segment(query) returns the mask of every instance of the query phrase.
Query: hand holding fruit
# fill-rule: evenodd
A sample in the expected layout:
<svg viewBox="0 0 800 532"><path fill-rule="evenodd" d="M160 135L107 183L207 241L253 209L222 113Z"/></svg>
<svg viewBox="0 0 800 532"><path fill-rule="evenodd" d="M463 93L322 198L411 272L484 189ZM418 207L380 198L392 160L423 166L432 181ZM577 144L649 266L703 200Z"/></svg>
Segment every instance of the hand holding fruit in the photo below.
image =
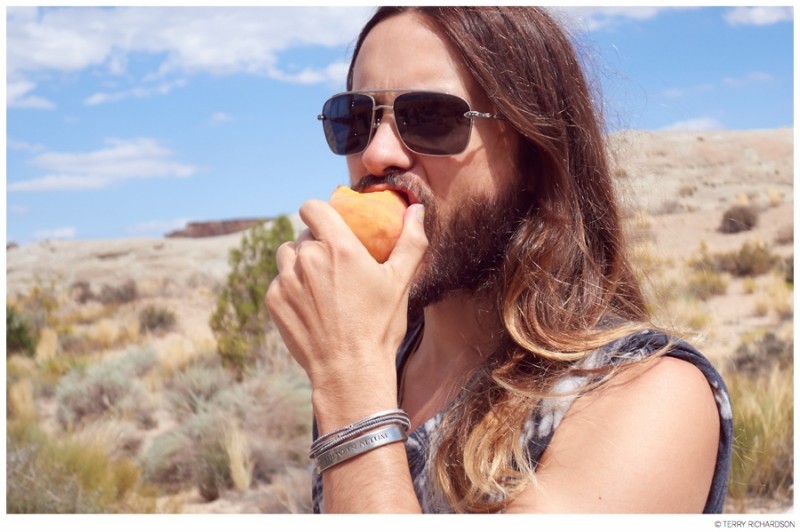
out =
<svg viewBox="0 0 800 532"><path fill-rule="evenodd" d="M388 409L396 398L395 354L405 332L409 289L427 248L427 241L422 220L422 204L407 207L402 195L392 191L359 193L343 187L333 193L330 203L310 199L300 209L300 216L309 229L296 241L280 245L276 257L278 275L273 279L265 299L270 314L291 354L306 371L315 391L315 408L328 398L336 403L335 415L352 415L343 398L358 399L359 404L377 404L385 402ZM354 248L363 244L369 252ZM371 395L375 401L365 401Z"/></svg>

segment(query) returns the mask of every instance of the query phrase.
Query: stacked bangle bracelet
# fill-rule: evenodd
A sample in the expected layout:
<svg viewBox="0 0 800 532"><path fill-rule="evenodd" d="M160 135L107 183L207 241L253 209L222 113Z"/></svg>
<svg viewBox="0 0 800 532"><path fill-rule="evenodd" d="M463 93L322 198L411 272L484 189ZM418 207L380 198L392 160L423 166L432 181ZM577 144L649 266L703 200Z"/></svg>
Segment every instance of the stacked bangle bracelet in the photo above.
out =
<svg viewBox="0 0 800 532"><path fill-rule="evenodd" d="M379 412L364 418L344 427L325 434L316 439L311 446L309 457L314 460L320 472L332 466L382 446L407 439L407 431L411 425L408 415L402 410L396 409Z"/></svg>

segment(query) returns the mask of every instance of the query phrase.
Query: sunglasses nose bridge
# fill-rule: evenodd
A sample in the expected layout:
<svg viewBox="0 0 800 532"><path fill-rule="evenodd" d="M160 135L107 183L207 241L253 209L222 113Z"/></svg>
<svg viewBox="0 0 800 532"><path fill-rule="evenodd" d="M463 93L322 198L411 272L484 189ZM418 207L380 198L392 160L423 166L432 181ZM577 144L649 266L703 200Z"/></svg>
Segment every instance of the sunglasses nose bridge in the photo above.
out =
<svg viewBox="0 0 800 532"><path fill-rule="evenodd" d="M380 110L391 110L393 113L393 105L382 104L380 105L374 105L373 109L374 117L373 126L372 124L373 129L377 129L380 125L383 114Z"/></svg>

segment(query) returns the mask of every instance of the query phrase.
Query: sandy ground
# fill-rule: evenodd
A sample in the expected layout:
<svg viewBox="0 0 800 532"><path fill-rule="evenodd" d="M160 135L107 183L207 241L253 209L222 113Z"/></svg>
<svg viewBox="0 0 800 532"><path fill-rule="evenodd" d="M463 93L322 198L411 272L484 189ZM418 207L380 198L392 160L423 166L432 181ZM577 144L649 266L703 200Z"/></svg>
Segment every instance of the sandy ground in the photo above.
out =
<svg viewBox="0 0 800 532"><path fill-rule="evenodd" d="M638 217L656 256L679 264L699 254L702 245L712 252L738 249L744 242L760 240L768 244L771 250L784 256L793 255L793 244L774 244L780 236L793 228L793 129L757 131L685 132L626 132L613 137L616 172L628 213ZM33 285L53 286L65 293L76 281L88 282L96 292L104 285L118 286L131 279L136 281L141 300L165 305L178 315L182 333L203 343L214 342L207 323L219 288L224 283L228 270L228 250L239 245L242 233L201 239L151 238L85 241L48 240L7 250L7 292L10 297L28 292ZM748 294L738 281L732 282L726 295L711 300L712 323L697 341L713 361L726 358L736 347L740 334L773 324L771 317L753 313L754 294ZM731 206L745 201L762 209L755 230L727 235L717 231L723 212ZM227 512L256 512L257 492L240 496L225 497L208 506L189 494L184 502L184 511Z"/></svg>

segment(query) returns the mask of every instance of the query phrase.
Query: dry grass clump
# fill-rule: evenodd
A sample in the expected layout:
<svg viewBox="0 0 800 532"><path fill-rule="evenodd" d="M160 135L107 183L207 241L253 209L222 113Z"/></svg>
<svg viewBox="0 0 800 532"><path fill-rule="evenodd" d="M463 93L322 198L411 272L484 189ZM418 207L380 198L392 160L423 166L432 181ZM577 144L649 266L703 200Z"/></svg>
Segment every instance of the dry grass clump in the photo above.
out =
<svg viewBox="0 0 800 532"><path fill-rule="evenodd" d="M136 282L130 279L118 286L105 285L102 287L99 295L95 296L97 300L106 305L117 306L135 301L138 297L138 291Z"/></svg>
<svg viewBox="0 0 800 532"><path fill-rule="evenodd" d="M741 288L744 294L750 295L755 293L758 286L757 281L753 278L746 278L742 280Z"/></svg>
<svg viewBox="0 0 800 532"><path fill-rule="evenodd" d="M773 312L779 320L790 320L793 316L793 286L778 274L771 276L770 280L765 287L765 294L759 298L759 302L763 302L767 313Z"/></svg>
<svg viewBox="0 0 800 532"><path fill-rule="evenodd" d="M771 187L766 191L770 208L771 207L776 207L780 205L784 200L785 194L781 191Z"/></svg>
<svg viewBox="0 0 800 532"><path fill-rule="evenodd" d="M190 338L182 334L175 332L171 332L157 342L154 343L159 355L159 369L161 374L167 379L194 363L199 359L209 354L213 354L213 348L209 350L209 346L197 341L194 337ZM201 343L199 348L197 343Z"/></svg>
<svg viewBox="0 0 800 532"><path fill-rule="evenodd" d="M89 329L87 336L89 344L88 349L96 351L120 347L136 343L139 338L139 324L134 319L107 318L103 318Z"/></svg>
<svg viewBox="0 0 800 532"><path fill-rule="evenodd" d="M655 233L653 227L653 216L646 211L642 210L637 210L625 216L625 225L626 237L632 244L640 244L648 242L653 242L655 238Z"/></svg>
<svg viewBox="0 0 800 532"><path fill-rule="evenodd" d="M756 375L734 373L726 378L731 395L734 414L734 456L729 487L729 495L735 505L742 506L748 497L767 497L788 505L792 502L794 461L793 456L793 372L773 367Z"/></svg>
<svg viewBox="0 0 800 532"><path fill-rule="evenodd" d="M746 499L756 497L767 497L785 505L791 504L793 493L794 449L793 412L794 397L793 376L793 338L790 333L785 337L769 332L756 332L743 338L730 362L731 366L726 379L733 407L735 436L734 445L734 455L729 486L729 499L736 511L746 510Z"/></svg>
<svg viewBox="0 0 800 532"><path fill-rule="evenodd" d="M691 264L696 270L707 271L725 272L737 277L750 277L762 275L781 265L782 259L778 256L772 253L764 242L757 241L755 242L745 242L740 249L730 252L713 254L709 253L705 247L701 248L701 255L699 259L692 260Z"/></svg>
<svg viewBox="0 0 800 532"><path fill-rule="evenodd" d="M747 204L738 204L731 207L724 213L718 230L722 233L728 234L751 230L757 225L759 211L755 206Z"/></svg>
<svg viewBox="0 0 800 532"><path fill-rule="evenodd" d="M28 378L24 378L12 383L7 387L7 418L33 420L37 419L38 414L34 398L34 387L32 381Z"/></svg>
<svg viewBox="0 0 800 532"><path fill-rule="evenodd" d="M148 398L146 390L138 379L152 368L156 362L155 354L149 350L132 350L123 358L106 360L90 366L85 370L72 370L60 382L56 390L56 397L58 405L57 418L63 428L71 428L85 421L96 419L105 415L134 419L143 427L153 426L153 407Z"/></svg>
<svg viewBox="0 0 800 532"><path fill-rule="evenodd" d="M711 297L723 295L727 292L729 281L727 274L722 274L712 271L702 270L700 271L694 271L689 274L687 281L686 289L688 293L704 301L710 299Z"/></svg>
<svg viewBox="0 0 800 532"><path fill-rule="evenodd" d="M85 424L77 431L71 434L73 441L87 445L98 445L105 449L111 459L116 459L128 458L133 460L137 455L143 442L142 430L133 421L120 419L102 419L96 422Z"/></svg>
<svg viewBox="0 0 800 532"><path fill-rule="evenodd" d="M228 458L231 480L234 488L238 491L243 492L250 488L253 476L253 464L248 440L245 434L235 421L227 426L225 432L224 445Z"/></svg>
<svg viewBox="0 0 800 532"><path fill-rule="evenodd" d="M56 439L50 437L34 423L27 421L13 421L7 428L7 512L12 513L143 513L156 511L152 489L141 482L139 469L129 458L112 459L101 445L68 437Z"/></svg>

